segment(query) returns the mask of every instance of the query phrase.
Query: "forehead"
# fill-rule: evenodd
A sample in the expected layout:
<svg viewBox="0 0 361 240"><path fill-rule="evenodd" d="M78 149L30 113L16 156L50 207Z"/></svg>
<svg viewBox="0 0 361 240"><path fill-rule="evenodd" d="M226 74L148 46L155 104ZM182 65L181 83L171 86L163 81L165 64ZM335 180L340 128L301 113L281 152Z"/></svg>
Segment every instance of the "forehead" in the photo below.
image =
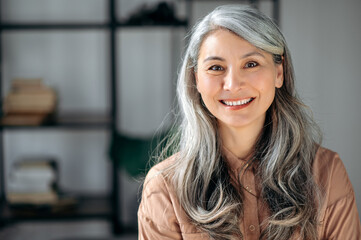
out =
<svg viewBox="0 0 361 240"><path fill-rule="evenodd" d="M238 55L244 54L248 52L253 51L264 52L259 49L241 37L230 31L225 29L217 29L206 36L202 43L200 47L199 58L206 57L210 55L223 55L227 54Z"/></svg>

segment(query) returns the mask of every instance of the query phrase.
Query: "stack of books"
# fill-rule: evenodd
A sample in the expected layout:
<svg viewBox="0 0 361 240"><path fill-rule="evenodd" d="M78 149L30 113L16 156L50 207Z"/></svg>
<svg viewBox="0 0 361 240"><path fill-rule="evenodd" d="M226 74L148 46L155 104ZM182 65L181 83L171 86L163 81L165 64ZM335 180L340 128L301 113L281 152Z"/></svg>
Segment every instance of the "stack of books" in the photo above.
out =
<svg viewBox="0 0 361 240"><path fill-rule="evenodd" d="M13 205L53 205L58 202L57 185L58 179L57 168L55 160L49 159L33 158L35 159L26 159L15 163L12 168L8 179L7 190L7 194L6 194L8 202Z"/></svg>
<svg viewBox="0 0 361 240"><path fill-rule="evenodd" d="M5 98L3 105L4 116L2 120L2 125L39 125L44 123L55 110L57 97L54 90L43 84L43 79L13 79L11 86L11 90Z"/></svg>

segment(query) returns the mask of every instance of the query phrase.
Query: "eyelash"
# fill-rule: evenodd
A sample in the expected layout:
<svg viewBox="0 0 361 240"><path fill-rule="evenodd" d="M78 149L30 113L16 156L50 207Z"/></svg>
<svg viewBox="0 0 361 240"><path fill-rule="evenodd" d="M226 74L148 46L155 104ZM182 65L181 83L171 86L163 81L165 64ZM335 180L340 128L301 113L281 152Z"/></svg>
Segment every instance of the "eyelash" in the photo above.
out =
<svg viewBox="0 0 361 240"><path fill-rule="evenodd" d="M224 68L218 65L214 65L210 67L209 70L216 71L220 71L224 70Z"/></svg>
<svg viewBox="0 0 361 240"><path fill-rule="evenodd" d="M247 62L245 65L245 68L253 68L258 66L259 64L258 63L254 61L249 61L251 62ZM254 66L249 66L251 64Z"/></svg>
<svg viewBox="0 0 361 240"><path fill-rule="evenodd" d="M245 65L245 68L253 68L259 66L259 64L258 63L254 61L249 61L251 62L247 62ZM216 71L222 71L225 69L221 66L217 65L214 65L208 68L210 69L207 70ZM251 65L253 66L250 66Z"/></svg>

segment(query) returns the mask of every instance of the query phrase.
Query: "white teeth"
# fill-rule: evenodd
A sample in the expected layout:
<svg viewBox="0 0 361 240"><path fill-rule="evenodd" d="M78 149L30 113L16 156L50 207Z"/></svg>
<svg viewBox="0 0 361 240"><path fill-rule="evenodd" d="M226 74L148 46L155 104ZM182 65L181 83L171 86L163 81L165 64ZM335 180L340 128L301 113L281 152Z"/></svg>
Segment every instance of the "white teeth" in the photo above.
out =
<svg viewBox="0 0 361 240"><path fill-rule="evenodd" d="M229 106L236 106L243 105L249 103L252 99L253 98L248 98L250 99L246 99L237 101L224 101L222 102Z"/></svg>

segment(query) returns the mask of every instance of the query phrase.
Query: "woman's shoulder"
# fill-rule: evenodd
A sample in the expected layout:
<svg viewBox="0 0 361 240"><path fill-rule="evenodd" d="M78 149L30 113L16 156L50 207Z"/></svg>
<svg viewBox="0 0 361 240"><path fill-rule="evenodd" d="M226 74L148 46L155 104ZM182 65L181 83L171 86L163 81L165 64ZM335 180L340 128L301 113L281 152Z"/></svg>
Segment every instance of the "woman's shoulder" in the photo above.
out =
<svg viewBox="0 0 361 240"><path fill-rule="evenodd" d="M313 167L313 171L316 182L318 183L321 189L326 195L327 200L327 205L331 205L341 199L353 193L353 188L350 181L345 167L338 153L324 147L319 147L314 160Z"/></svg>
<svg viewBox="0 0 361 240"><path fill-rule="evenodd" d="M175 155L153 166L148 172L143 184L143 188L141 202L138 211L138 221L143 227L147 225L147 231L156 231L153 229L177 235L180 233L178 217L177 216L177 209L179 205L176 199L175 192L172 190L171 183L168 179L166 171L175 159Z"/></svg>
<svg viewBox="0 0 361 240"><path fill-rule="evenodd" d="M320 146L317 151L314 160L313 165L314 173L318 173L316 174L323 177L322 173L326 173L325 177L329 175L327 174L333 173L334 175L335 171L341 171L340 173L344 170L344 166L342 161L338 153L331 150L327 148ZM346 174L346 172L343 173Z"/></svg>
<svg viewBox="0 0 361 240"><path fill-rule="evenodd" d="M313 165L314 171L319 172L317 171L325 170L325 168L331 170L337 166L337 165L342 164L342 162L340 158L338 153L331 150L327 148L320 146L317 151L314 160Z"/></svg>
<svg viewBox="0 0 361 240"><path fill-rule="evenodd" d="M187 235L201 234L189 220L181 205L178 200L176 192L175 192L172 180L172 172L171 167L173 167L177 158L178 154L175 154L152 167L149 171L143 185L142 197L138 212L138 220L144 224L147 222L161 231L165 231L182 234L183 237ZM196 239L204 239L200 237ZM179 238L171 238L175 240Z"/></svg>
<svg viewBox="0 0 361 240"><path fill-rule="evenodd" d="M167 158L166 159L156 163L151 167L146 176L146 180L149 179L149 180L159 175L162 176L169 172L166 170L170 169L176 160L178 154L177 153Z"/></svg>
<svg viewBox="0 0 361 240"><path fill-rule="evenodd" d="M143 186L143 194L153 194L151 193L155 191L158 192L162 192L164 191L169 192L171 183L171 173L170 169L176 160L177 153L151 167L146 176Z"/></svg>

